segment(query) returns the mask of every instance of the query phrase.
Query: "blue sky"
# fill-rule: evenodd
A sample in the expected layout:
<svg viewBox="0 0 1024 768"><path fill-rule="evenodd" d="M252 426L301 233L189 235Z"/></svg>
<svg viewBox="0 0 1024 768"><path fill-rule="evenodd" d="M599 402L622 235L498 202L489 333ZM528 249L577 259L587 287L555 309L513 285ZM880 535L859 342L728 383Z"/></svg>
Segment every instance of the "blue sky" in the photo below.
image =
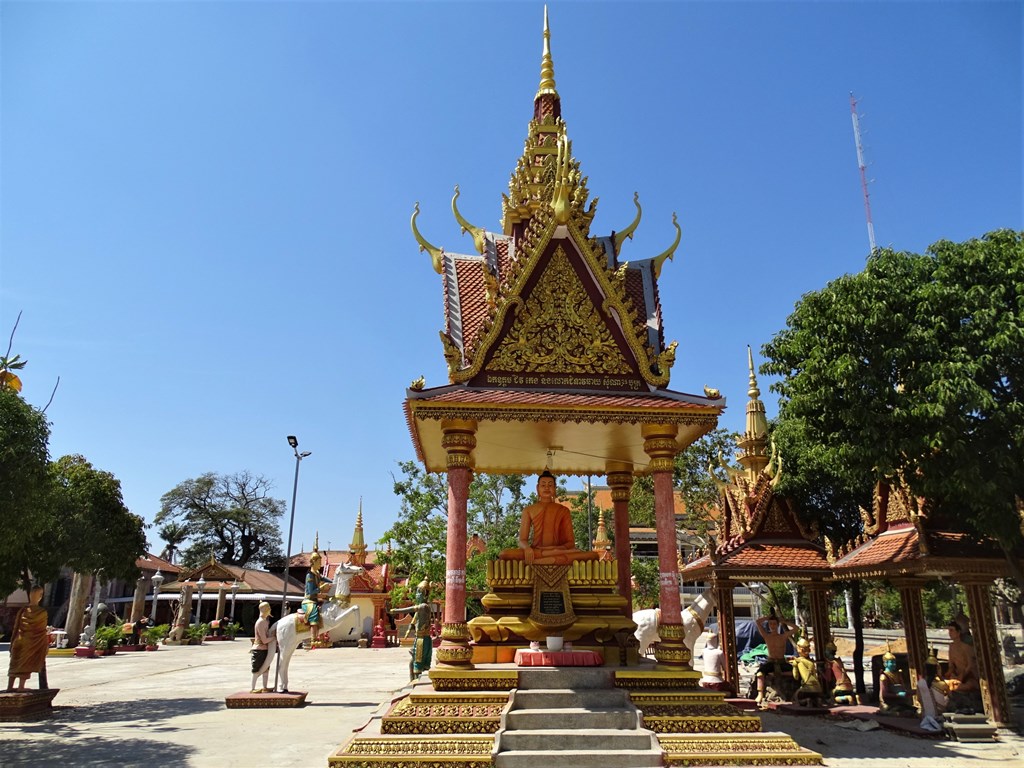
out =
<svg viewBox="0 0 1024 768"><path fill-rule="evenodd" d="M294 433L312 456L302 464L294 544L348 546L360 496L370 542L392 523L398 506L390 488L396 460L414 457L402 410L405 387L422 374L430 387L447 382L437 332L443 324L440 280L409 234L408 219L419 200L423 235L448 251L473 252L449 212L452 187L461 184L460 210L475 225L499 229L500 197L522 148L539 78L542 8L539 3L3 2L0 7L0 325L5 340L19 311L25 311L13 350L28 359L24 395L41 407L59 375L62 381L48 413L53 423L51 454L80 453L120 478L129 507L151 520L162 494L189 476L247 469L273 478L278 496L290 502L294 460L284 436ZM633 218L632 193L639 190L645 218L623 258L649 258L672 243L671 213L679 211L683 242L660 280L667 336L680 342L671 387L688 393L718 386L731 401L722 426L742 428L748 343L756 349L781 328L799 296L864 265L868 242L848 104L850 90L859 97L878 244L919 252L938 239L963 240L1022 223L1022 6L1017 2L563 3L550 5L556 81L574 150L600 202L593 232L619 230ZM770 416L776 401L761 381Z"/></svg>

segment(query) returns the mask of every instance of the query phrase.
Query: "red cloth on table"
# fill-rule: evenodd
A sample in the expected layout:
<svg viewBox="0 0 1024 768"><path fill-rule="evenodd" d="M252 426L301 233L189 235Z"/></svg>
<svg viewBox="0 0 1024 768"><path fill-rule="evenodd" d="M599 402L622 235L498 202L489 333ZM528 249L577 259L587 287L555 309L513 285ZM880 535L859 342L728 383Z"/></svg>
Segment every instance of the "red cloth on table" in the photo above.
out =
<svg viewBox="0 0 1024 768"><path fill-rule="evenodd" d="M603 659L601 655L593 651L586 650L554 652L539 650L520 649L516 651L515 662L518 666L599 666L603 665Z"/></svg>

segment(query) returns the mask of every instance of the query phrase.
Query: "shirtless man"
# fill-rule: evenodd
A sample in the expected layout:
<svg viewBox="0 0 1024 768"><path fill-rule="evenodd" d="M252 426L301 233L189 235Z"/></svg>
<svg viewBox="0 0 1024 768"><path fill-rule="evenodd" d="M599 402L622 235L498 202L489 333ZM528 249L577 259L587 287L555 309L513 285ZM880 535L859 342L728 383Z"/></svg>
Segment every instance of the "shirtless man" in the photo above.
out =
<svg viewBox="0 0 1024 768"><path fill-rule="evenodd" d="M755 700L758 705L764 704L764 696L767 674L777 675L789 667L785 660L787 645L796 631L796 627L791 627L773 614L761 617L756 620L755 624L767 647L768 658L760 667L757 673L757 686L758 692Z"/></svg>
<svg viewBox="0 0 1024 768"><path fill-rule="evenodd" d="M949 649L949 663L946 676L946 680L956 680L957 682L953 687L957 692L966 693L978 691L980 687L976 653L973 647L967 644L962 638L962 629L956 621L951 621L948 626L948 631L951 642Z"/></svg>

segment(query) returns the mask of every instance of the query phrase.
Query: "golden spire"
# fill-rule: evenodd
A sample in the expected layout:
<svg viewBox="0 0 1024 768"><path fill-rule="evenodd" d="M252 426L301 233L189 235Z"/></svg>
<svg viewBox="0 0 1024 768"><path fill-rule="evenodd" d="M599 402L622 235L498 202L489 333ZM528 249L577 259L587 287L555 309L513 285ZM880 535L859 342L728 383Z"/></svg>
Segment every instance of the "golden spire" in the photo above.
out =
<svg viewBox="0 0 1024 768"><path fill-rule="evenodd" d="M545 4L544 11L544 25L543 40L544 38L540 85L536 97L538 98L546 93L558 98L555 82L553 64L550 48L550 31L549 27L547 6Z"/></svg>
<svg viewBox="0 0 1024 768"><path fill-rule="evenodd" d="M755 373L751 349L748 345L748 360L749 378L748 395L749 399L746 409L746 429L738 444L742 451L738 459L752 482L768 466L769 458L767 453L768 437L768 428L764 405L760 398L760 393Z"/></svg>
<svg viewBox="0 0 1024 768"><path fill-rule="evenodd" d="M592 543L593 551L604 552L612 543L608 537L607 532L603 509L599 509L599 515L597 528L595 537Z"/></svg>
<svg viewBox="0 0 1024 768"><path fill-rule="evenodd" d="M356 523L353 536L353 540L350 544L350 549L349 562L354 565L365 565L367 547L364 539L362 509L362 497L360 497Z"/></svg>

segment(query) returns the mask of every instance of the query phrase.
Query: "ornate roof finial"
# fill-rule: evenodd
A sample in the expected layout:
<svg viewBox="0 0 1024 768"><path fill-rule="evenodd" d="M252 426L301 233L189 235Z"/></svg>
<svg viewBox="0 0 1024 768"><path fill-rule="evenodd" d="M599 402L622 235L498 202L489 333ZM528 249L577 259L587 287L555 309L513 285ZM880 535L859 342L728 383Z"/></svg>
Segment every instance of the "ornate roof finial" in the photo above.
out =
<svg viewBox="0 0 1024 768"><path fill-rule="evenodd" d="M672 221L676 231L676 235L673 243L670 247L660 254L653 258L653 264L655 277L660 277L662 268L666 259L671 260L674 258L674 253L678 247L681 240L681 229L678 223L677 214L673 211Z"/></svg>
<svg viewBox="0 0 1024 768"><path fill-rule="evenodd" d="M364 539L362 509L362 497L360 497L356 523L355 525L352 543L350 543L350 549L349 562L354 565L365 565L367 547Z"/></svg>
<svg viewBox="0 0 1024 768"><path fill-rule="evenodd" d="M738 460L747 472L748 478L751 482L769 465L769 457L767 452L768 440L768 428L764 405L760 399L760 392L756 378L751 349L748 344L748 358L749 380L748 393L749 399L746 409L746 429L738 444L742 451Z"/></svg>
<svg viewBox="0 0 1024 768"><path fill-rule="evenodd" d="M552 95L558 99L554 76L553 63L550 50L550 32L548 20L548 12L546 4L544 10L544 28L543 37L544 41L543 50L540 85L536 98L546 94Z"/></svg>

